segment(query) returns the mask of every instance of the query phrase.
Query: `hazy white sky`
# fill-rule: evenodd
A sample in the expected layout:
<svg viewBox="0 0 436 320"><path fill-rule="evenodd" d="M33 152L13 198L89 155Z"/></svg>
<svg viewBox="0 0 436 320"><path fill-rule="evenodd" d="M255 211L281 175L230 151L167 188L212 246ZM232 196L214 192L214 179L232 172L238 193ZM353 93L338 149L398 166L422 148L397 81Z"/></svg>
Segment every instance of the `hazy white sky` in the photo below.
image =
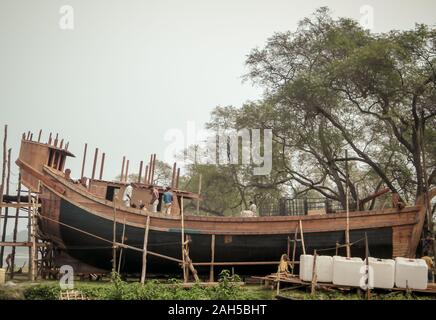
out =
<svg viewBox="0 0 436 320"><path fill-rule="evenodd" d="M166 131L173 128L184 129L187 121L194 121L200 128L209 118L210 111L217 105L241 105L244 101L260 98L261 91L247 83L241 84L241 77L245 72L244 61L251 48L263 46L267 38L277 31L295 30L298 21L314 12L318 7L328 5L336 16L346 16L360 20L360 6L371 5L374 9L374 32L412 28L416 22L431 24L436 23L436 0L397 1L361 1L339 0L334 1L236 0L130 1L112 0L52 0L0 0L0 125L9 124L9 143L16 156L22 131L32 130L36 134L42 127L46 141L49 131L57 133L70 142L70 149L78 157L68 164L76 178L79 173L84 142L89 144L86 174L90 176L93 152L96 146L106 152L105 178L112 179L120 172L122 155L128 155L131 170L137 171L139 161L147 159L150 152L156 152L161 159L168 143L163 138ZM59 10L62 5L70 5L74 10L74 30L60 30L59 23L61 16Z"/></svg>

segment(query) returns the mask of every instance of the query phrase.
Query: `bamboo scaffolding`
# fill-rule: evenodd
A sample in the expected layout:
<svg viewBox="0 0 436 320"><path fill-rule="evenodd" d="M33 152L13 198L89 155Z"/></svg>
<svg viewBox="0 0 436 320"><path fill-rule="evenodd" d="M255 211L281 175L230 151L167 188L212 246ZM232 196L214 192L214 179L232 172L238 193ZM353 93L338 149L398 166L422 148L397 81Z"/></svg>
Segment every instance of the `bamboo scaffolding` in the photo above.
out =
<svg viewBox="0 0 436 320"><path fill-rule="evenodd" d="M212 234L211 239L211 260L210 273L210 277L209 281L212 282L214 282L214 265L213 265L215 258L215 234Z"/></svg>
<svg viewBox="0 0 436 320"><path fill-rule="evenodd" d="M123 226L122 235L121 244L124 245L125 234L126 224L126 213L124 213L123 222ZM120 273L122 257L123 253L123 247L121 247L120 252L118 263L118 267L117 272Z"/></svg>
<svg viewBox="0 0 436 320"><path fill-rule="evenodd" d="M181 245L182 261L183 277L185 284L187 281L186 264L184 251L185 241L184 219L183 200L183 195L181 198Z"/></svg>
<svg viewBox="0 0 436 320"><path fill-rule="evenodd" d="M16 211L14 227L13 234L13 242L16 242L17 238L18 225L19 207L16 207ZM11 269L11 278L12 280L14 276L15 260L15 256L16 250L14 246L12 249ZM17 192L18 205L20 205L21 197L21 173L19 173L18 178L18 194Z"/></svg>
<svg viewBox="0 0 436 320"><path fill-rule="evenodd" d="M345 238L347 247L346 248L347 258L351 257L350 242L350 233L349 228L350 230L349 219L349 186L348 165L348 151L346 148L345 153L345 161L346 181L345 191L346 195L346 227Z"/></svg>
<svg viewBox="0 0 436 320"><path fill-rule="evenodd" d="M7 125L4 126L4 131L3 150L3 154L2 173L1 177L0 196L0 204L4 203L3 202L4 188L6 172L7 150L6 151L7 145ZM0 268L3 267L3 259L1 259L0 264ZM2 214L2 208L0 208L0 214ZM1 218L0 221L1 223Z"/></svg>

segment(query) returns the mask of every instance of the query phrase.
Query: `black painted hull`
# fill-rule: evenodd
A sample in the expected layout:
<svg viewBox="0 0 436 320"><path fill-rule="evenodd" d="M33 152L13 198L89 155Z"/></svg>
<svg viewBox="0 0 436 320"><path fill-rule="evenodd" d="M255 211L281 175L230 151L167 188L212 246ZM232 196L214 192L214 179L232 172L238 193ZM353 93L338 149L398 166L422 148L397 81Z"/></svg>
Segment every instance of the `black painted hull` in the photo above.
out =
<svg viewBox="0 0 436 320"><path fill-rule="evenodd" d="M228 237L216 235L215 246L215 262L278 261L283 253L288 251L288 235L283 234L269 235L233 235L230 242ZM61 225L60 230L62 241L68 255L85 264L104 270L110 271L112 267L112 248L110 243L95 238ZM64 199L61 199L60 212L59 218L60 222L86 231L111 241L113 237L113 221L99 217L83 209L76 206ZM371 256L385 258L392 258L392 227L385 228L353 230L349 233L351 242L361 239L367 234ZM181 259L181 235L180 230L161 231L150 230L148 244L149 250L175 258ZM330 232L305 233L305 244L307 253L313 253L314 249L334 248L336 243L345 243L343 230ZM187 232L191 239L190 247L190 256L193 262L211 262L211 238L210 234L192 233ZM149 255L147 259L147 272L157 274L180 274L181 268L178 263L161 258ZM142 253L137 251L123 249L121 268L121 273L137 274L141 272L142 262ZM144 229L130 226L126 226L125 235L125 244L139 248L143 248ZM263 266L234 266L235 272L239 274L263 274L276 271L277 265L265 265ZM365 257L365 251L364 240L352 246L352 256ZM116 242L121 242L123 227L122 223L117 223L116 232ZM201 273L205 274L209 272L209 267L195 267ZM335 255L335 249L319 252L320 254ZM232 266L220 267L215 267L215 275L223 268L232 268ZM297 260L302 251L300 242L297 248ZM345 251L341 248L338 254L345 255ZM121 250L118 250L117 261ZM76 272L84 272L83 269Z"/></svg>

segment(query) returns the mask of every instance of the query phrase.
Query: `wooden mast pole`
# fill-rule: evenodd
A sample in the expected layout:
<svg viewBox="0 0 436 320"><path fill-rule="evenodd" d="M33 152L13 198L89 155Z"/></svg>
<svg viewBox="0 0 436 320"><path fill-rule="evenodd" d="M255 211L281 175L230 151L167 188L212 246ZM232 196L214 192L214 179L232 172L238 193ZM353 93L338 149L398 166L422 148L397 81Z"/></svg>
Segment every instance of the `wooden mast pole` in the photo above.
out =
<svg viewBox="0 0 436 320"><path fill-rule="evenodd" d="M102 153L101 163L100 168L99 180L102 180L103 178L104 165L105 159L105 153Z"/></svg>
<svg viewBox="0 0 436 320"><path fill-rule="evenodd" d="M175 161L173 165L172 173L171 188L175 188L176 171L176 169L177 164Z"/></svg>
<svg viewBox="0 0 436 320"><path fill-rule="evenodd" d="M175 186L176 189L180 188L179 187L180 169L179 167L177 170L177 172Z"/></svg>
<svg viewBox="0 0 436 320"><path fill-rule="evenodd" d="M346 181L345 191L346 193L346 231L345 235L346 245L346 253L348 258L352 257L351 256L350 247L350 242L349 223L349 208L348 181L349 180L348 173L348 151L346 148L345 153L345 161Z"/></svg>
<svg viewBox="0 0 436 320"><path fill-rule="evenodd" d="M8 149L7 163L7 167L6 188L6 194L9 195L10 177L10 173L11 173L10 169L11 157L11 148ZM5 212L3 224L3 230L1 240L3 242L5 242L6 238L7 228L8 217L9 209L10 208L6 207ZM2 267L4 254L4 246L1 246L0 251L0 259L1 263L0 267Z"/></svg>
<svg viewBox="0 0 436 320"><path fill-rule="evenodd" d="M143 250L142 268L141 277L141 284L145 284L146 272L147 263L148 245L149 226L150 224L150 217L151 216L147 215L146 225L144 237Z"/></svg>
<svg viewBox="0 0 436 320"><path fill-rule="evenodd" d="M150 155L149 168L148 168L149 170L147 178L147 182L148 184L152 184L151 174L152 170L153 156L153 154Z"/></svg>
<svg viewBox="0 0 436 320"><path fill-rule="evenodd" d="M146 165L144 176L144 184L148 184L148 177L149 165Z"/></svg>
<svg viewBox="0 0 436 320"><path fill-rule="evenodd" d="M81 175L81 180L83 179L84 175L85 164L87 151L87 143L85 143L84 150L83 158L82 162Z"/></svg>

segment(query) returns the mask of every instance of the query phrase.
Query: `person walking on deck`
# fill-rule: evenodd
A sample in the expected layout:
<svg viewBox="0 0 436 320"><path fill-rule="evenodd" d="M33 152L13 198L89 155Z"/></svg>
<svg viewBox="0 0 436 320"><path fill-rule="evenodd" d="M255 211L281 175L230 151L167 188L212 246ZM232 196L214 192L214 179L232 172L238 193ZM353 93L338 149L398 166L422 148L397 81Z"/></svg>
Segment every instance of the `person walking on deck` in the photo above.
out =
<svg viewBox="0 0 436 320"><path fill-rule="evenodd" d="M151 189L152 193L152 197L150 203L152 207L152 212L155 213L157 212L157 208L159 203L159 192L156 187L152 186Z"/></svg>
<svg viewBox="0 0 436 320"><path fill-rule="evenodd" d="M163 200L165 213L169 215L171 214L171 210L173 199L173 195L169 186L168 188L167 186L166 191L163 195Z"/></svg>
<svg viewBox="0 0 436 320"><path fill-rule="evenodd" d="M131 206L131 202L132 196L133 188L131 183L129 183L126 188L124 192L123 197L122 199L126 207L130 207Z"/></svg>

